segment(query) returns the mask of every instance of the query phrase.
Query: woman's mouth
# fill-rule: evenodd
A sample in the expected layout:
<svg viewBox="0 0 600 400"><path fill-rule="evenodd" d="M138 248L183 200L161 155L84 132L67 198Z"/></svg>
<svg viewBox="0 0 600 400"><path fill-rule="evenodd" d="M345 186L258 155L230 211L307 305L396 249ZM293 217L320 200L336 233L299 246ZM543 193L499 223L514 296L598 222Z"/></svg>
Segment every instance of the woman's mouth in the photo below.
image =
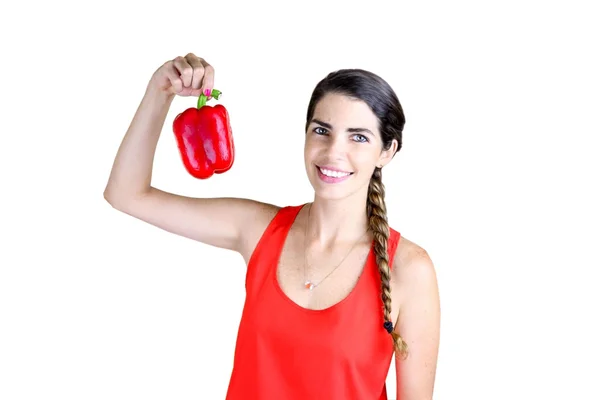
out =
<svg viewBox="0 0 600 400"><path fill-rule="evenodd" d="M327 183L337 183L345 180L349 178L354 172L341 171L341 170L325 167L316 166L318 173L319 178L323 181Z"/></svg>

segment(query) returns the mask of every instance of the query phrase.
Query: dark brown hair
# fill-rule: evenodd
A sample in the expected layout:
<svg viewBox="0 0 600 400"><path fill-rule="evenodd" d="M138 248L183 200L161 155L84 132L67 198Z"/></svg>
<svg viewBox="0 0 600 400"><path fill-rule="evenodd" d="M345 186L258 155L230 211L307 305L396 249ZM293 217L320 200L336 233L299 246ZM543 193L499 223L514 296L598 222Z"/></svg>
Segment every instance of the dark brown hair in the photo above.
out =
<svg viewBox="0 0 600 400"><path fill-rule="evenodd" d="M371 109L378 119L379 123L379 128L384 150L389 149L394 139L398 142L397 152L402 148L402 134L405 123L405 118L403 109L394 91L387 82L374 73L360 69L342 69L329 74L317 84L313 92L308 106L305 133L308 128L318 102L328 93L342 94L365 102ZM392 303L390 283L390 271L388 253L389 228L385 200L385 190L382 180L382 173L381 168L376 167L371 178L368 191L366 210L370 229L374 239L374 250L381 279L381 295L383 306L384 328L390 328L395 350L405 356L407 349L407 345L402 338L393 328L393 323L391 313Z"/></svg>

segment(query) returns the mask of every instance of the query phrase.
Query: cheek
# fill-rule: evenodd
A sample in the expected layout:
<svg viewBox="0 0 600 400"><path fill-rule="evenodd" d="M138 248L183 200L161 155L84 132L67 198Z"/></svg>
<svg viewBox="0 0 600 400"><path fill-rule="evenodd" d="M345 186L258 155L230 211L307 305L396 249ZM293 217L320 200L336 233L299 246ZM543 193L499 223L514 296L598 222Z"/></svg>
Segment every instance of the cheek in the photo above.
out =
<svg viewBox="0 0 600 400"><path fill-rule="evenodd" d="M308 139L305 143L304 149L304 153L306 158L311 158L315 157L322 151L322 147L318 143L313 140Z"/></svg>
<svg viewBox="0 0 600 400"><path fill-rule="evenodd" d="M367 148L369 149L363 147L360 151L353 152L353 161L357 166L361 166L370 168L376 165L378 161L379 153L373 148Z"/></svg>
<svg viewBox="0 0 600 400"><path fill-rule="evenodd" d="M305 146L304 151L304 158L305 162L307 165L313 163L316 158L316 154L315 149L313 146Z"/></svg>

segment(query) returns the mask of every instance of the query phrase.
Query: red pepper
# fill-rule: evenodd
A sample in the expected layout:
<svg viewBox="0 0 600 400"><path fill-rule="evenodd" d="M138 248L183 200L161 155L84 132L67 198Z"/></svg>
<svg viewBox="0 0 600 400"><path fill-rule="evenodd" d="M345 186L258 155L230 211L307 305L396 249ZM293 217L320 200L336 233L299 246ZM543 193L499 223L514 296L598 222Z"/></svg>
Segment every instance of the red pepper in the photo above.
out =
<svg viewBox="0 0 600 400"><path fill-rule="evenodd" d="M181 113L174 119L173 128L181 158L188 173L197 179L206 179L216 174L220 174L229 170L233 164L235 151L228 112L224 106L220 104L213 107L206 105L207 98L206 94L201 94L196 107L189 108ZM221 95L220 91L213 89L211 94L216 100Z"/></svg>

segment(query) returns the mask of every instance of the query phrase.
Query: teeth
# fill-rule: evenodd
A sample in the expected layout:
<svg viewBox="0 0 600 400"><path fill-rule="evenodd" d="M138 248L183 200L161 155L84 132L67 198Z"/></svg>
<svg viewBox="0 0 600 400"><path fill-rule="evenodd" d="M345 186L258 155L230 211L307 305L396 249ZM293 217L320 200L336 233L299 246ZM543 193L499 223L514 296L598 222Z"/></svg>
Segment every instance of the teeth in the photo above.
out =
<svg viewBox="0 0 600 400"><path fill-rule="evenodd" d="M325 175L331 177L337 178L344 177L350 175L350 173L334 171L329 170L321 168L320 167L320 171Z"/></svg>

